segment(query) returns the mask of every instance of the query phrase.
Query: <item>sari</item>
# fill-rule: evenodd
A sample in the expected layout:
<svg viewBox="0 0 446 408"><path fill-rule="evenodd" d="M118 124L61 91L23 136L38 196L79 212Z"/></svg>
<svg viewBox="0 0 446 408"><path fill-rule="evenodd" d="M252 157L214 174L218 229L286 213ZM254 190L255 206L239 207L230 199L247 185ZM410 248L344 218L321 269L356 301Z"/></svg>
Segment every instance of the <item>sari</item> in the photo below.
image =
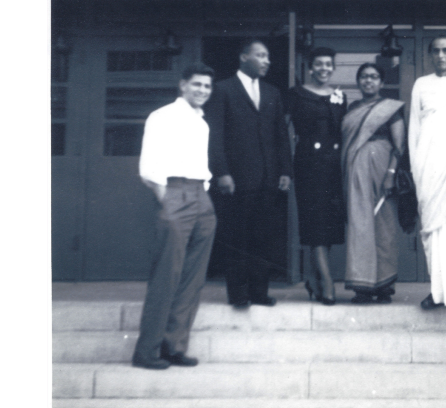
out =
<svg viewBox="0 0 446 408"><path fill-rule="evenodd" d="M387 197L375 216L374 213L375 207L382 197L381 187L385 178L394 148L389 130L385 138L375 136L394 116L403 107L404 102L388 99L381 99L370 103L358 104L348 112L343 121L342 128L343 137L342 164L345 197L347 205L347 254L345 288L373 295L394 293L393 285L397 278L398 262L398 242L397 238L398 224L397 203L395 197Z"/></svg>

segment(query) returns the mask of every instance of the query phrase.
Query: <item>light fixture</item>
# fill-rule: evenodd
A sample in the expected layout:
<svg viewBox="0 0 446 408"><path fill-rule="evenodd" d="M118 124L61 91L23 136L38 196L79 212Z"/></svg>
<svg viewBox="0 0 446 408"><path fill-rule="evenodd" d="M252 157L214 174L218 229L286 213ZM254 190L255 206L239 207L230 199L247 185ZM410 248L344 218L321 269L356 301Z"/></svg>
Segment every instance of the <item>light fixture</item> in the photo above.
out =
<svg viewBox="0 0 446 408"><path fill-rule="evenodd" d="M384 44L381 49L381 57L398 57L402 54L403 48L402 46L398 44L398 37L394 33L392 25L391 24L378 34L384 39Z"/></svg>
<svg viewBox="0 0 446 408"><path fill-rule="evenodd" d="M302 26L304 27L299 27L296 33L296 50L299 51L308 52L313 46L314 37L313 34L313 30L312 28L307 26Z"/></svg>
<svg viewBox="0 0 446 408"><path fill-rule="evenodd" d="M181 54L183 46L179 44L177 37L172 31L168 29L166 31L164 36L162 45L159 47L157 51L168 55L172 55L172 56Z"/></svg>
<svg viewBox="0 0 446 408"><path fill-rule="evenodd" d="M71 46L68 42L65 35L61 34L59 34L55 39L53 45L53 51L59 54L69 54L71 51Z"/></svg>

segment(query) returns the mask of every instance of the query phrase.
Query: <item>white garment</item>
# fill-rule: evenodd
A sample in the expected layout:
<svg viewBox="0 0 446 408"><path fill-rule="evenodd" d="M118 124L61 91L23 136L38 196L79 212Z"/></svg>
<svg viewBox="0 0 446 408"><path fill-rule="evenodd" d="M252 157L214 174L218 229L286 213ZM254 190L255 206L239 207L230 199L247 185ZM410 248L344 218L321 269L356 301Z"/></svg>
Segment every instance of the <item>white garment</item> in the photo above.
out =
<svg viewBox="0 0 446 408"><path fill-rule="evenodd" d="M209 128L203 117L203 110L195 109L183 98L179 96L176 101L151 113L146 121L145 126L139 167L141 178L162 187L167 186L167 177L182 177L190 179L205 180L205 188L209 186L208 180L212 177L208 167L208 150ZM166 189L161 188L162 193Z"/></svg>
<svg viewBox="0 0 446 408"><path fill-rule="evenodd" d="M259 110L260 104L260 98L259 79L257 78L254 79L250 77L244 73L240 70L238 70L237 73L238 78L241 80L242 84L253 102L257 109L258 110Z"/></svg>
<svg viewBox="0 0 446 408"><path fill-rule="evenodd" d="M409 133L409 147L411 167L416 187L421 223L421 236L427 259L429 273L431 277L433 298L435 303L445 303L446 285L446 149L446 77L438 77L435 73L420 78L416 81L412 93Z"/></svg>
<svg viewBox="0 0 446 408"><path fill-rule="evenodd" d="M445 295L446 291L446 255L445 257L446 249L446 226L437 229L431 233L424 236L422 241L424 247L431 280L431 292L435 303L446 303L446 299Z"/></svg>

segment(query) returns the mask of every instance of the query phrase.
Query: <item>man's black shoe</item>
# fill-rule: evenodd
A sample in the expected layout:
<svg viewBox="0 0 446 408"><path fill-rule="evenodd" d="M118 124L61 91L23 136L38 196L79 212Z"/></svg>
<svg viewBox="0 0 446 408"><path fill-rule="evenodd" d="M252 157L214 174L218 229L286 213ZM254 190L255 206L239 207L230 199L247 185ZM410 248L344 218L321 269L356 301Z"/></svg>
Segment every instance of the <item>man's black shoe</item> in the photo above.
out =
<svg viewBox="0 0 446 408"><path fill-rule="evenodd" d="M132 361L132 365L135 367L150 369L156 369L160 370L163 369L167 369L171 364L170 362L162 358L153 359L147 360L143 359L140 355L136 354L133 357Z"/></svg>
<svg viewBox="0 0 446 408"><path fill-rule="evenodd" d="M262 300L252 300L252 304L254 304L266 306L274 306L277 302L275 298L273 297L269 297L269 296Z"/></svg>
<svg viewBox="0 0 446 408"><path fill-rule="evenodd" d="M234 308L237 309L248 309L251 304L252 303L247 300L243 300L241 301L237 301L232 303Z"/></svg>
<svg viewBox="0 0 446 408"><path fill-rule="evenodd" d="M358 293L351 299L351 303L356 304L368 304L373 302L373 296L369 294Z"/></svg>
<svg viewBox="0 0 446 408"><path fill-rule="evenodd" d="M162 354L162 358L167 361L171 364L173 365L190 367L195 366L199 363L197 358L189 357L185 356L184 353L179 352L173 355L166 354Z"/></svg>
<svg viewBox="0 0 446 408"><path fill-rule="evenodd" d="M432 294L429 294L421 303L421 305L422 309L426 310L430 310L434 309L438 307L444 306L444 303L435 303L433 299Z"/></svg>
<svg viewBox="0 0 446 408"><path fill-rule="evenodd" d="M376 303L383 304L390 304L392 301L391 295L387 294L381 294L377 296Z"/></svg>

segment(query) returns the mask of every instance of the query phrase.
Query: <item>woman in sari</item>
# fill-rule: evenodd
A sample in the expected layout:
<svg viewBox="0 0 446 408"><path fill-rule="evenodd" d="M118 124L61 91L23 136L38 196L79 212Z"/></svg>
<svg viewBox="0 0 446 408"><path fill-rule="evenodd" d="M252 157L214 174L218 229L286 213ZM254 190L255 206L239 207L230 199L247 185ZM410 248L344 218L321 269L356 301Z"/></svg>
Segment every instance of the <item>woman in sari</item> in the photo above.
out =
<svg viewBox="0 0 446 408"><path fill-rule="evenodd" d="M398 242L397 237L398 221L396 197L393 195L395 170L405 145L405 128L402 109L405 103L392 99L382 98L379 92L383 85L384 71L374 63L365 63L358 70L356 79L363 98L352 103L343 121L342 128L343 138L342 165L347 206L347 259L345 285L347 289L355 290L356 294L352 299L352 303L371 303L375 295L377 303L391 303L391 296L395 293L394 285L397 278L398 260Z"/></svg>

